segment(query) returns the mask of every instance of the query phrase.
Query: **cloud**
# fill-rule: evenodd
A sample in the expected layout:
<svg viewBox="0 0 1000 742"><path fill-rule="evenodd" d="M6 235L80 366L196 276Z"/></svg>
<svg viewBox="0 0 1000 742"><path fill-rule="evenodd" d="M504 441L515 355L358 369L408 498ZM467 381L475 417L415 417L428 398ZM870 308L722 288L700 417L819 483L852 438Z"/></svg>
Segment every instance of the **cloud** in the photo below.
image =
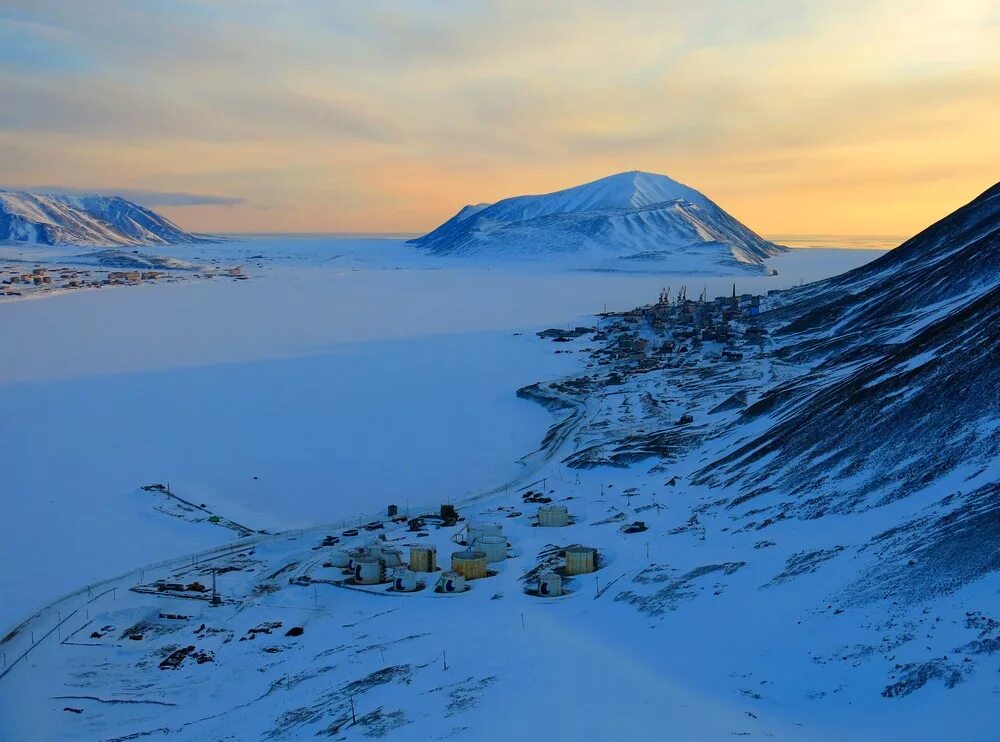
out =
<svg viewBox="0 0 1000 742"><path fill-rule="evenodd" d="M196 206L237 206L247 204L247 199L243 197L225 196L178 192L163 192L151 190L122 188L83 188L52 185L35 186L14 188L10 190L21 190L36 193L67 195L87 195L98 194L119 196L140 205L150 208Z"/></svg>
<svg viewBox="0 0 1000 742"><path fill-rule="evenodd" d="M921 227L938 190L958 199L979 191L1000 169L993 128L1000 115L997 6L995 0L960 0L936 5L917 0L839 0L835 3L803 3L798 0L639 0L625 5L607 0L445 0L430 5L386 0L375 5L302 0L291 7L259 0L149 0L143 3L0 0L0 158L8 181L147 188L145 203L170 209L196 205L180 221L198 230L267 229L280 217L282 230L420 230L455 212L464 203L573 185L606 174L635 168L661 171L706 191L757 229L788 232L853 230L899 232ZM889 197L907 205L891 210L880 206ZM209 196L202 193L240 193L242 200Z"/></svg>

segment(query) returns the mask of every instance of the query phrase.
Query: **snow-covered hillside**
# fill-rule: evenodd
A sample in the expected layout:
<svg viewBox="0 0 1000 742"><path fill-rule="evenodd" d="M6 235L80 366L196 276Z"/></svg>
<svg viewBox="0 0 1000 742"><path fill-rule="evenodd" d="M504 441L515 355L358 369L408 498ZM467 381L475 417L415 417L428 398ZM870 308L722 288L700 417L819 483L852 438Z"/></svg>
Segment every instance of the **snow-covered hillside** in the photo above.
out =
<svg viewBox="0 0 1000 742"><path fill-rule="evenodd" d="M786 361L806 365L809 371L765 393L742 415L741 426L764 423L764 430L706 471L706 478L738 482L755 497L776 489L795 498L782 504L782 511L807 513L850 509L908 496L958 470L970 489L979 484L986 467L1000 455L1000 367L997 363L1000 345L1000 183L974 201L877 260L847 274L788 293L784 307L763 316L781 344L775 355ZM823 481L823 497L815 485Z"/></svg>
<svg viewBox="0 0 1000 742"><path fill-rule="evenodd" d="M777 358L803 369L766 391L740 415L724 438L737 443L698 474L699 482L738 488L743 494L732 507L758 522L859 512L896 503L901 515L890 529L872 536L866 548L887 557L853 588L858 599L891 594L913 600L953 591L996 569L1000 439L1000 183L958 211L872 263L838 277L789 292L783 307L760 318L774 329Z"/></svg>
<svg viewBox="0 0 1000 742"><path fill-rule="evenodd" d="M497 257L592 252L634 259L681 262L690 270L692 256L704 266L738 266L751 270L765 271L763 260L785 250L748 229L699 192L662 175L635 171L610 176L596 181L546 195L518 196L490 204L469 205L435 230L413 242L435 254L484 254Z"/></svg>
<svg viewBox="0 0 1000 742"><path fill-rule="evenodd" d="M981 229L992 220L987 200L980 219L966 211L923 250L854 272L873 293L847 277L788 292L776 311L755 316L760 297L732 295L732 279L711 281L702 293L722 299L665 301L633 311L574 317L605 298L619 309L659 290L663 277L578 271L427 269L379 270L380 292L360 264L316 256L322 271L338 271L336 292L325 291L329 274L309 285L301 254L289 259L289 278L226 284L225 304L239 320L206 337L207 282L166 306L168 287L67 298L67 302L146 295L148 307L107 339L148 365L156 351L180 367L206 351L247 353L266 332L314 351L332 344L301 330L373 333L371 321L383 311L386 332L428 331L431 323L527 312L508 332L449 354L453 338L398 347L398 358L427 357L419 367L388 357L384 373L350 377L332 363L273 362L254 370L239 354L177 376L112 375L101 385L7 389L14 418L23 421L6 444L24 459L10 483L15 490L45 494L15 501L20 511L60 498L67 476L76 506L115 515L88 525L88 543L121 550L154 531L136 517L143 508L203 535L167 561L114 558L116 578L67 580L56 529L79 529L73 519L46 518L46 549L11 548L9 584L81 585L0 636L0 737L15 739L508 739L663 739L993 739L998 721L995 701L1000 625L995 538L998 465L988 457L994 430L996 326L988 268L946 290L943 278L987 265L996 245ZM437 379L442 364L482 381L485 367L509 374L504 353L551 352L564 376L524 387L517 396L542 405L556 417L546 436L511 475L499 472L478 488L459 487L478 452L496 452L512 431L514 418L469 401L467 413L484 425L485 446L470 425L432 409L463 374ZM461 595L435 593L440 572L418 572L415 592L352 581L341 552L372 544L406 560L412 547L434 545L443 571L475 521L501 525L507 553ZM192 475L190 467L217 468L234 492L271 492L290 516L316 521L339 499L372 510L367 519L247 536L213 549L236 520L252 529L270 526L263 508L250 520ZM595 573L563 576L564 596L538 595L539 573L564 566L564 551L575 543L598 550ZM108 437L80 435L96 414L76 398L126 414L122 435L144 430L140 455ZM784 269L781 277L752 276L739 281L740 293L796 285ZM735 450L778 429L774 454L731 458ZM417 300L449 291L469 292L466 312ZM569 525L543 528L537 515L544 504L568 507ZM117 506L113 494L146 473L174 488L135 489ZM430 402L426 412L387 387L433 378L410 393ZM518 334L525 317L573 323L532 334ZM20 379L69 365L19 359ZM371 437L351 423L359 413L394 433ZM54 467L20 439L66 452ZM934 265L929 281L914 273L886 268L896 263ZM354 477L336 453L371 455ZM110 449L122 454L114 467L81 467ZM99 338L85 337L95 363L112 364ZM40 397L59 413L57 430L34 410ZM354 317L351 323L297 323L288 317ZM246 258L264 272L266 251L249 244ZM55 301L14 304L23 319ZM142 394L157 388L158 414L148 416ZM861 481L873 496L861 503L848 490ZM456 506L458 520L439 517L445 503ZM208 601L214 574L222 605ZM26 554L46 553L49 572ZM881 477L906 494L891 499ZM355 414L333 392L356 399ZM161 328L181 326L176 344ZM942 450L958 467L938 467ZM805 249L778 260L810 257Z"/></svg>
<svg viewBox="0 0 1000 742"><path fill-rule="evenodd" d="M36 194L19 191L0 191L0 240L48 245L107 246L140 246L163 245L200 242L207 238L184 231L163 216L120 197L99 195L73 196L54 194Z"/></svg>

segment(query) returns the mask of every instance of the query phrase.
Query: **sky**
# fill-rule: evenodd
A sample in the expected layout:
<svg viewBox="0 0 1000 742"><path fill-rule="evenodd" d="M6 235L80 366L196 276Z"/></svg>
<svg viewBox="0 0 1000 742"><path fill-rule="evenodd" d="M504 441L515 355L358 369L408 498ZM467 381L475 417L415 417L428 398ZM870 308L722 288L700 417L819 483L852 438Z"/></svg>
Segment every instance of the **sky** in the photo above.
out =
<svg viewBox="0 0 1000 742"><path fill-rule="evenodd" d="M526 193L544 193L632 169L663 173L698 189L760 234L913 234L979 194L1000 179L1000 2L994 0L679 1L401 2L206 0L0 0L0 187L122 193L160 211L190 230L222 232L422 232L434 227L465 205Z"/></svg>

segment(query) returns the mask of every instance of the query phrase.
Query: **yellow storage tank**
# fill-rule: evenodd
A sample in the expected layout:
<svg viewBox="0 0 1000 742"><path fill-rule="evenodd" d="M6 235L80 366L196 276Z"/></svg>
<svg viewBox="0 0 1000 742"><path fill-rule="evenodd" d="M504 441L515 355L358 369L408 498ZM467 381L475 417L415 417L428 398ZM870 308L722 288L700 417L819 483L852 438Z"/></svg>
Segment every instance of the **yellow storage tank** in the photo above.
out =
<svg viewBox="0 0 1000 742"><path fill-rule="evenodd" d="M564 527L569 525L569 517L568 508L564 505L541 505L538 510L538 516L539 526L544 527Z"/></svg>
<svg viewBox="0 0 1000 742"><path fill-rule="evenodd" d="M472 580L487 577L487 561L486 554L481 551L471 549L453 553L451 561L452 571L459 573L467 580Z"/></svg>
<svg viewBox="0 0 1000 742"><path fill-rule="evenodd" d="M565 554L565 571L567 575L576 575L594 572L596 568L597 554L596 549L590 547L576 546L571 546L566 549Z"/></svg>
<svg viewBox="0 0 1000 742"><path fill-rule="evenodd" d="M415 546L410 549L409 569L415 572L432 572L437 571L436 547L432 546Z"/></svg>

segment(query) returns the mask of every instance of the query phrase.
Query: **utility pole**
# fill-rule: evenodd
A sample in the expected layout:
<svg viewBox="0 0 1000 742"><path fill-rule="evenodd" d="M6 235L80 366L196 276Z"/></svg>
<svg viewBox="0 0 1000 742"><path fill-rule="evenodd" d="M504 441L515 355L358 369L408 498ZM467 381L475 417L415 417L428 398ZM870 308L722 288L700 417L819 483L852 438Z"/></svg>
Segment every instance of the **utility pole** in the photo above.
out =
<svg viewBox="0 0 1000 742"><path fill-rule="evenodd" d="M443 659L443 670L447 670L448 669L446 657L446 651L443 651L442 655Z"/></svg>
<svg viewBox="0 0 1000 742"><path fill-rule="evenodd" d="M353 696L350 700L352 717L352 724L356 724L356 718L354 701Z"/></svg>

